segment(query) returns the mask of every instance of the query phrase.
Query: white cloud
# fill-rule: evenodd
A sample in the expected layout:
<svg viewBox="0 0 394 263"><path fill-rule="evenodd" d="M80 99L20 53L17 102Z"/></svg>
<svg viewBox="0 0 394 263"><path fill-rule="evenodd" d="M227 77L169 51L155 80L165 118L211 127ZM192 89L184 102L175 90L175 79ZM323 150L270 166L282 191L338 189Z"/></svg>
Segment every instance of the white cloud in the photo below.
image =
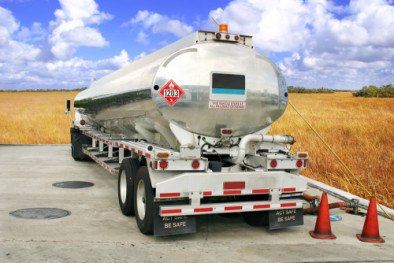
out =
<svg viewBox="0 0 394 263"><path fill-rule="evenodd" d="M18 31L20 26L10 11L4 8L0 7L0 63L6 63L10 61L14 63L24 63L27 61L32 61L38 58L42 52L37 48L31 45L16 41L13 39L13 35Z"/></svg>
<svg viewBox="0 0 394 263"><path fill-rule="evenodd" d="M313 87L328 86L335 88L359 88L364 85L394 83L394 77L390 70L394 65L394 7L384 0L352 0L348 6L337 6L332 1L322 0L299 1L295 0L268 1L250 0L234 0L225 7L211 11L209 15L214 17L220 21L229 24L230 31L234 32L250 34L254 35L254 44L262 53L271 54L276 53L275 57L283 57L277 61L287 80L288 84Z"/></svg>
<svg viewBox="0 0 394 263"><path fill-rule="evenodd" d="M88 86L92 80L100 78L109 73L129 63L129 57L126 51L122 50L119 54L111 58L94 61L74 57L68 60L38 61L29 61L23 65L13 64L8 64L7 67L0 67L0 74L2 77L0 81L0 88L13 89L49 88L63 88L67 89Z"/></svg>
<svg viewBox="0 0 394 263"><path fill-rule="evenodd" d="M63 14L55 22L51 22L52 31L50 35L50 47L46 41L47 31L38 23L34 23L29 27L21 26L10 11L0 6L0 89L65 88L78 88L89 85L92 79L97 79L128 63L130 59L125 49L111 58L94 61L71 56L76 49L88 42L90 46L102 46L102 37L98 30L88 26L94 23L98 23L108 18L108 15L97 11L97 5L92 5L90 1L86 1L88 7L83 12L79 10L74 11L73 7L55 12ZM45 55L51 50L59 53L59 57ZM62 53L67 47L73 50L65 52L65 57ZM68 2L62 1L62 5L74 2Z"/></svg>
<svg viewBox="0 0 394 263"><path fill-rule="evenodd" d="M148 36L145 32L141 30L141 32L140 30L137 36L136 41L140 43L145 44L145 45L149 43Z"/></svg>
<svg viewBox="0 0 394 263"><path fill-rule="evenodd" d="M32 24L30 28L22 26L18 32L16 36L16 40L17 39L24 42L34 42L43 41L47 36L47 31L42 27L41 23L36 22Z"/></svg>
<svg viewBox="0 0 394 263"><path fill-rule="evenodd" d="M49 38L49 42L52 46L51 51L56 58L59 59L66 60L71 58L79 47L83 46L94 47L104 47L109 45L108 42L97 29L91 26L102 23L104 21L112 19L112 16L98 10L98 6L94 0L60 0L61 9L56 10L55 13L56 20L49 22L53 30Z"/></svg>
<svg viewBox="0 0 394 263"><path fill-rule="evenodd" d="M134 17L126 24L131 25L141 25L144 29L148 30L148 29L152 31L152 33L170 33L178 37L182 37L188 35L193 31L193 27L182 22L180 20L172 19L167 16L145 10L140 10L135 17Z"/></svg>

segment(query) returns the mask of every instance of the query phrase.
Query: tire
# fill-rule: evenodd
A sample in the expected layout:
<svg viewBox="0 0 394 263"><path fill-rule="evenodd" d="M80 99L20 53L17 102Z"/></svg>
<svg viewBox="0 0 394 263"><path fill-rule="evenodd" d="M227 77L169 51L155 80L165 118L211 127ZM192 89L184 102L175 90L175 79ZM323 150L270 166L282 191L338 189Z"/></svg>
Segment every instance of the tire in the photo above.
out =
<svg viewBox="0 0 394 263"><path fill-rule="evenodd" d="M74 128L70 128L71 146L71 154L75 161L87 160L90 158L82 152L82 145L86 144L90 144L92 143L91 138L82 134L81 134L79 130Z"/></svg>
<svg viewBox="0 0 394 263"><path fill-rule="evenodd" d="M137 172L140 166L138 159L132 158L127 158L122 161L119 171L118 176L118 197L119 205L123 215L128 216L132 216L135 214L134 209L134 184Z"/></svg>
<svg viewBox="0 0 394 263"><path fill-rule="evenodd" d="M268 226L269 222L268 213L268 211L262 211L258 212L248 212L242 213L242 215L246 223L251 226L255 227L259 227Z"/></svg>
<svg viewBox="0 0 394 263"><path fill-rule="evenodd" d="M154 209L153 204L154 192L152 188L151 183L149 176L148 168L145 166L141 166L137 173L134 189L135 198L134 199L134 206L136 221L139 228L142 233L146 235L150 235L153 234L153 215Z"/></svg>

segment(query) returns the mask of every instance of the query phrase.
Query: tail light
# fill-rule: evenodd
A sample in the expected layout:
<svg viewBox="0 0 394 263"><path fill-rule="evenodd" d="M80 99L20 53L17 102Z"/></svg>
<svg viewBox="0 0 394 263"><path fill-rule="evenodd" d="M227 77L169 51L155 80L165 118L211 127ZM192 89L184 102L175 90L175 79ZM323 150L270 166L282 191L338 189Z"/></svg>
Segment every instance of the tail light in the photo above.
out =
<svg viewBox="0 0 394 263"><path fill-rule="evenodd" d="M198 160L194 160L191 165L192 165L192 168L197 169L200 167L200 162Z"/></svg>
<svg viewBox="0 0 394 263"><path fill-rule="evenodd" d="M296 166L299 168L301 168L303 164L302 160L299 160L296 162Z"/></svg>
<svg viewBox="0 0 394 263"><path fill-rule="evenodd" d="M159 165L162 170L163 168L163 170L167 168L168 166L168 162L166 161L160 161Z"/></svg>
<svg viewBox="0 0 394 263"><path fill-rule="evenodd" d="M215 37L216 35L216 39L221 39L221 34L220 33L216 33Z"/></svg>
<svg viewBox="0 0 394 263"><path fill-rule="evenodd" d="M277 161L275 160L271 160L270 165L272 168L276 168L277 166Z"/></svg>

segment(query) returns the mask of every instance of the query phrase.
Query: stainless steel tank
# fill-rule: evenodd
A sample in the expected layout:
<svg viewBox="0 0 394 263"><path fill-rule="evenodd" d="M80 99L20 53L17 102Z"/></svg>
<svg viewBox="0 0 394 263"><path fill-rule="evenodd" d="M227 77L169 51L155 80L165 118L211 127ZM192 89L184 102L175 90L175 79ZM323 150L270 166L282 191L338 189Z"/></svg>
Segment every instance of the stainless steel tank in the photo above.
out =
<svg viewBox="0 0 394 263"><path fill-rule="evenodd" d="M120 134L129 138L141 137L151 141L156 136L170 137L169 122L187 131L209 137L220 137L222 129L232 130L232 136L241 136L259 131L268 126L282 115L287 105L287 88L283 77L275 65L265 57L254 50L251 36L236 35L225 33L199 31L132 63L92 83L90 87L77 95L74 102L76 114L90 124L102 127L109 133Z"/></svg>

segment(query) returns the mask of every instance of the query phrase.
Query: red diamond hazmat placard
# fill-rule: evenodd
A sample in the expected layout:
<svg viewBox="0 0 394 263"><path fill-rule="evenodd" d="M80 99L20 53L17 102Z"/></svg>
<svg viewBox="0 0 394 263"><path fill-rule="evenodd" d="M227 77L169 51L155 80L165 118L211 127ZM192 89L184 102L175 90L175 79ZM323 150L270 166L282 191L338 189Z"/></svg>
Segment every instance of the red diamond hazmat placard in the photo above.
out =
<svg viewBox="0 0 394 263"><path fill-rule="evenodd" d="M184 95L184 91L171 79L159 90L159 94L165 99L170 106L172 106Z"/></svg>

